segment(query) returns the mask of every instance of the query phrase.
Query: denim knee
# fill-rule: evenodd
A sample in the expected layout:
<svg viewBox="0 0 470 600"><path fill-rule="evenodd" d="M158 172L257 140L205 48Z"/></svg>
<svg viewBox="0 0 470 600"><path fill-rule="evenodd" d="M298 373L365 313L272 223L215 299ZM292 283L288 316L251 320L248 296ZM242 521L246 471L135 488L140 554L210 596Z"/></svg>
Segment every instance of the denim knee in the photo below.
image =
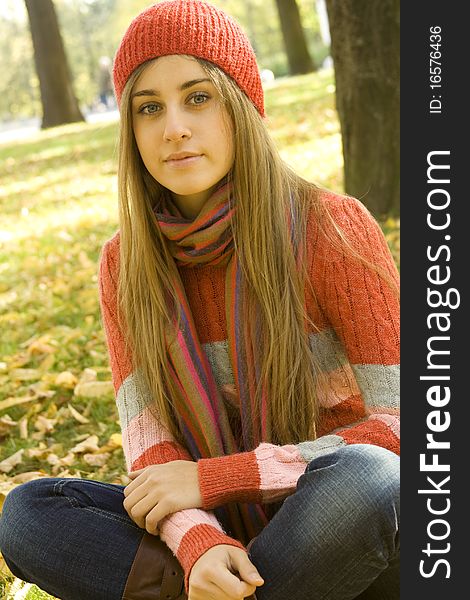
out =
<svg viewBox="0 0 470 600"><path fill-rule="evenodd" d="M357 475L357 481L364 497L375 503L390 502L394 504L399 504L400 490L400 464L399 457L392 452L381 447L369 444L355 444L344 446L333 452L319 457L313 460L308 464L306 472L313 472L319 469L335 465L339 468L342 476L348 484L352 484Z"/></svg>
<svg viewBox="0 0 470 600"><path fill-rule="evenodd" d="M21 557L21 545L27 543L27 534L31 527L34 517L34 511L39 509L37 503L43 494L44 489L50 487L51 478L41 478L20 485L8 493L4 502L2 513L0 516L0 550L5 557L12 558L16 555Z"/></svg>
<svg viewBox="0 0 470 600"><path fill-rule="evenodd" d="M349 507L348 512L359 514L362 527L367 521L371 528L375 525L390 541L395 550L398 539L400 512L400 461L398 456L384 448L367 444L355 444L344 446L333 452L319 457L310 462L302 478L306 478L302 485L308 485L308 478L311 478L311 486L318 485L320 478L329 487L331 494L338 506ZM322 479L318 474L322 471L330 476Z"/></svg>

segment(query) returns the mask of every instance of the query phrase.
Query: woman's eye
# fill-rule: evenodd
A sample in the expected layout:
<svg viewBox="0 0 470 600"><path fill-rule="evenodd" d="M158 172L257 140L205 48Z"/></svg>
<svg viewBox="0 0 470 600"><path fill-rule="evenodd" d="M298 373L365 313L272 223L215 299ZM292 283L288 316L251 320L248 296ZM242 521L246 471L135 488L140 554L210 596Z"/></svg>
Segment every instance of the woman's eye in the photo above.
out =
<svg viewBox="0 0 470 600"><path fill-rule="evenodd" d="M154 114L158 112L159 112L159 105L152 103L153 104L148 104L140 108L138 112L150 115L148 114Z"/></svg>
<svg viewBox="0 0 470 600"><path fill-rule="evenodd" d="M199 92L194 94L190 97L189 101L196 105L202 104L206 102L209 98L209 95L205 93L199 93Z"/></svg>

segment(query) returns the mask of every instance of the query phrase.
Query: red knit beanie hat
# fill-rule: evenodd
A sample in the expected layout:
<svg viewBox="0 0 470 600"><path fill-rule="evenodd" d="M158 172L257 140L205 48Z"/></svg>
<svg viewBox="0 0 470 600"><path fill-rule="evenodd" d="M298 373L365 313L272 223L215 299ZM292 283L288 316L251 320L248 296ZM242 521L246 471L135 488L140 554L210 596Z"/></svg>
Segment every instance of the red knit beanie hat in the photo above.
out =
<svg viewBox="0 0 470 600"><path fill-rule="evenodd" d="M238 24L224 12L203 0L165 0L147 8L133 20L124 35L114 59L113 74L116 97L119 105L124 86L132 72L145 61L165 55L184 54L208 60L230 75L251 100L261 115L264 116L264 94L254 52L246 35Z"/></svg>

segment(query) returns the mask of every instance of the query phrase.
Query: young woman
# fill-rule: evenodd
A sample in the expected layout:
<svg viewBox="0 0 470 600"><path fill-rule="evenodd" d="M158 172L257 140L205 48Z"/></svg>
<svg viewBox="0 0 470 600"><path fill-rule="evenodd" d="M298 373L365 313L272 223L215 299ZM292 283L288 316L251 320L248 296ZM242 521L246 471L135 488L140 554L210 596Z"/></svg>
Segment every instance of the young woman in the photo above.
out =
<svg viewBox="0 0 470 600"><path fill-rule="evenodd" d="M262 88L253 50L239 26L220 10L200 0L170 0L149 7L130 24L114 59L114 84L121 115L119 166L120 231L103 248L100 269L101 304L123 434L123 445L131 481L126 487L85 480L49 478L23 484L8 495L3 511L0 544L6 561L15 574L64 599L145 599L236 600L255 594L258 600L300 600L399 599L398 325L397 272L383 236L375 220L357 200L320 189L296 175L280 158L266 130Z"/></svg>

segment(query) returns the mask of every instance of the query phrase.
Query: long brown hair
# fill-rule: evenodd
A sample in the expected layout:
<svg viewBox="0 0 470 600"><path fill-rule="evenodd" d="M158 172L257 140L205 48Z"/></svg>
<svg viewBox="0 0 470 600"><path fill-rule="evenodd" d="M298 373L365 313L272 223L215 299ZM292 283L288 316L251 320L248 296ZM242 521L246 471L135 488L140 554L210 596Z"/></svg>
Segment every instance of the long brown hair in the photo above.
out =
<svg viewBox="0 0 470 600"><path fill-rule="evenodd" d="M306 261L297 263L290 236L287 215L291 214L296 223L300 256L306 256L306 230L308 218L315 218L320 223L332 220L318 198L318 188L293 172L281 158L263 120L252 103L231 78L213 64L197 58L218 91L233 124L235 156L230 176L237 208L232 223L235 248L248 292L243 306L247 320L255 314L254 307L260 306L262 367L260 381L265 381L270 405L271 442L283 444L315 439L318 414L317 387L321 373L310 348L309 333L317 329L306 312L305 285L309 285ZM134 364L142 375L141 382L151 389L155 414L177 439L182 439L174 417L171 395L172 383L168 372L166 349L163 332L178 304L171 283L176 267L152 211L161 199L162 189L145 168L137 147L132 128L131 94L134 84L148 63L143 63L129 78L122 95L119 158L120 268L118 292L120 314L132 353ZM260 401L261 383L256 393L256 401Z"/></svg>

